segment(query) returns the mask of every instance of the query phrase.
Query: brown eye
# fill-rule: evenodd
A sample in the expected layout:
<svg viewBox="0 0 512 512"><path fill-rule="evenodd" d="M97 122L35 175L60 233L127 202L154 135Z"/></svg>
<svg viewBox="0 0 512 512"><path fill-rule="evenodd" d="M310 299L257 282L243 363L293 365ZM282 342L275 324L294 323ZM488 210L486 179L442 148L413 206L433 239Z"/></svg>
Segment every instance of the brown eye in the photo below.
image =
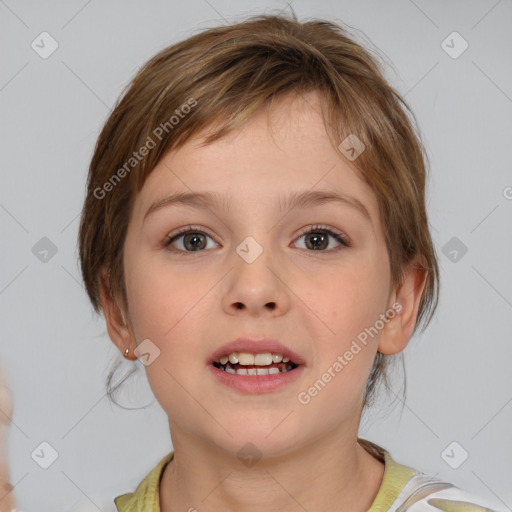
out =
<svg viewBox="0 0 512 512"><path fill-rule="evenodd" d="M305 235L306 245L308 249L316 250L325 249L329 246L329 235L322 233L309 233Z"/></svg>
<svg viewBox="0 0 512 512"><path fill-rule="evenodd" d="M204 234L200 233L191 233L183 235L183 245L187 250L191 250L193 251L202 249L206 247L206 243L205 239Z"/></svg>
<svg viewBox="0 0 512 512"><path fill-rule="evenodd" d="M164 245L174 252L179 252L183 253L200 251L207 248L208 238L212 239L210 236L196 229L187 228L172 236L167 239ZM172 249L168 246L173 246Z"/></svg>
<svg viewBox="0 0 512 512"><path fill-rule="evenodd" d="M343 235L328 228L323 228L319 226L315 226L302 233L297 240L304 238L305 242L305 249L312 251L328 252L331 250L336 250L345 247L350 247L350 244L347 238ZM330 244L330 238L334 239L338 244L338 245L327 250Z"/></svg>

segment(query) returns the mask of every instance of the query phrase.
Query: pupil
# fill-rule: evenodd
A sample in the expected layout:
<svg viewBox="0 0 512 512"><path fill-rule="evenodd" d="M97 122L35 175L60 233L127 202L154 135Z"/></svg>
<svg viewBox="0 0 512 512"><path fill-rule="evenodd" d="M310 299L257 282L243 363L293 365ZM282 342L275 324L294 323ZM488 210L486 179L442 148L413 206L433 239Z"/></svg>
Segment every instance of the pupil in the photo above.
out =
<svg viewBox="0 0 512 512"><path fill-rule="evenodd" d="M192 250L197 250L203 248L204 248L205 244L204 243L204 238L202 241L203 243L201 244L200 236L203 236L199 234L187 234L189 235L185 235L184 244L186 248L187 246L187 242L193 240L196 242L199 240L199 245L194 245L194 244L191 246Z"/></svg>
<svg viewBox="0 0 512 512"><path fill-rule="evenodd" d="M315 250L319 248L324 248L326 247L326 243L325 243L327 238L325 234L313 233L315 234L310 234L311 238L307 238L306 240L310 240L312 239L318 242L320 238L321 240L319 245L313 245L313 249Z"/></svg>

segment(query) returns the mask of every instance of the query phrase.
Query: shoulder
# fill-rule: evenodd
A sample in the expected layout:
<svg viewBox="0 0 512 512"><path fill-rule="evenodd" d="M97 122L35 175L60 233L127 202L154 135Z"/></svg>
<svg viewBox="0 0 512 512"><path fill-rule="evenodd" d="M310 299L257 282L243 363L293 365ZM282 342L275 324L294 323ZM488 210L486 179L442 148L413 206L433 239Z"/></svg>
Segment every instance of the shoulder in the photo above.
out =
<svg viewBox="0 0 512 512"><path fill-rule="evenodd" d="M160 480L166 465L174 457L174 451L171 451L160 460L157 464L144 478L140 483L135 491L118 496L113 499L118 512L138 512L141 510L147 511L159 510L159 490Z"/></svg>
<svg viewBox="0 0 512 512"><path fill-rule="evenodd" d="M408 481L399 495L389 509L389 512L436 512L440 511L447 512L499 512L488 506L482 498L473 493L460 488L453 484L434 478L423 473L417 472L417 474Z"/></svg>
<svg viewBox="0 0 512 512"><path fill-rule="evenodd" d="M393 459L387 450L367 440L359 439L359 443L369 452L385 464L385 468L381 486L369 512L499 512L490 507L483 499L475 494L464 490L451 483L443 481L407 466L400 464Z"/></svg>

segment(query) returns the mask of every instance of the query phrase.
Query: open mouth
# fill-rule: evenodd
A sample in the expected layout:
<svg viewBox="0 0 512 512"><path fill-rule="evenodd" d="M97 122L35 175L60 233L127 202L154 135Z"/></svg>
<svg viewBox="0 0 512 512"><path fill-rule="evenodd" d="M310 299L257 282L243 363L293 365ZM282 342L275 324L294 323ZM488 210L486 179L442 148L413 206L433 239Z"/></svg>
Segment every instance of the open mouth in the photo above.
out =
<svg viewBox="0 0 512 512"><path fill-rule="evenodd" d="M232 374L253 376L264 375L269 375L288 372L296 368L299 365L279 354L266 353L256 354L234 352L228 355L222 357L217 361L212 362L213 366L221 370Z"/></svg>

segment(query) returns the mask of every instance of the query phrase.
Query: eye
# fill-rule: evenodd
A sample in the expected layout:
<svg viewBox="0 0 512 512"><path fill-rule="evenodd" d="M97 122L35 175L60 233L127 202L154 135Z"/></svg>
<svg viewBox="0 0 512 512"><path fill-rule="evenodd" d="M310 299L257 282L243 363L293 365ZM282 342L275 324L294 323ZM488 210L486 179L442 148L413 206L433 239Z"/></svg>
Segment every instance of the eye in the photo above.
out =
<svg viewBox="0 0 512 512"><path fill-rule="evenodd" d="M305 248L313 251L327 252L339 250L347 247L351 247L351 243L346 236L325 226L315 225L304 230L297 239L305 238L306 246ZM212 246L208 247L208 238L213 241L212 237L207 234L198 227L192 226L187 226L176 233L166 238L163 245L173 252L184 254L192 252L199 252L204 249L216 247L216 243ZM328 250L330 243L329 237L339 243L337 246Z"/></svg>
<svg viewBox="0 0 512 512"><path fill-rule="evenodd" d="M213 239L198 228L193 226L189 226L183 229L165 239L164 246L169 248L169 250L179 253L194 252L207 248L207 238ZM174 248L170 248L171 244Z"/></svg>
<svg viewBox="0 0 512 512"><path fill-rule="evenodd" d="M324 226L315 225L302 232L298 239L305 237L305 241L306 249L310 249L314 251L329 252L325 250L329 245L329 237L334 239L340 244L332 249L333 251L342 249L342 248L351 246L349 239L344 235L329 228Z"/></svg>

